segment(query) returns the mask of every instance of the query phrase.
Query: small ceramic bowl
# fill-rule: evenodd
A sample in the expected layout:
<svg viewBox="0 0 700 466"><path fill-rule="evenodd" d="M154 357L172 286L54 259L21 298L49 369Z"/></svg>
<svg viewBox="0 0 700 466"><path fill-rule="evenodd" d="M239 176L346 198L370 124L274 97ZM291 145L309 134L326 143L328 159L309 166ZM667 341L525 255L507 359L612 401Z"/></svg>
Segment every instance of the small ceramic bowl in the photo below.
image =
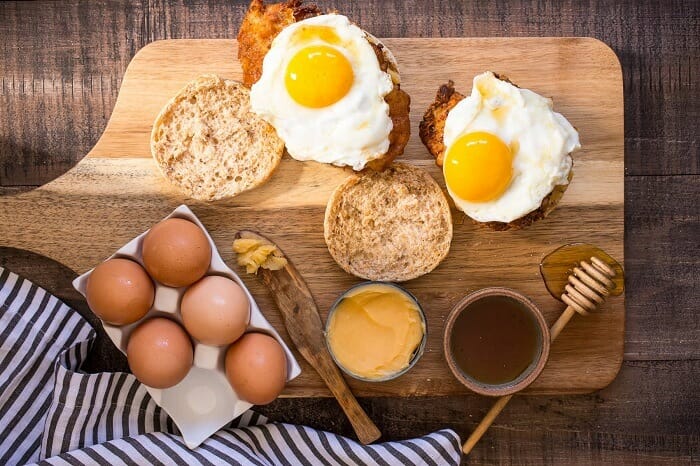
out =
<svg viewBox="0 0 700 466"><path fill-rule="evenodd" d="M327 348L337 366L346 374L355 379L367 382L383 382L395 379L409 371L420 359L424 352L427 340L427 320L423 309L415 296L405 289L391 282L367 281L355 285L347 290L336 299L329 311L326 322L324 333ZM383 285L392 287L409 298L417 306L424 330L423 337L420 343L414 352L408 366L399 371L392 373L380 378L368 378L357 375L343 366L336 358L327 337L331 320L338 305L350 292L355 291L359 288L365 287L371 285Z"/></svg>
<svg viewBox="0 0 700 466"><path fill-rule="evenodd" d="M456 304L447 319L444 335L444 342L443 347L446 360L455 378L468 388L477 393L488 396L501 396L513 394L529 386L540 374L544 368L548 359L550 346L550 335L548 325L538 307L527 297L509 288L497 287L480 289L466 296ZM472 304L481 299L490 296L499 296L511 298L521 304L524 310L530 313L534 320L538 329L538 352L529 366L516 379L500 384L488 384L477 380L466 374L457 364L451 350L452 346L453 328L458 316L463 312L467 311Z"/></svg>

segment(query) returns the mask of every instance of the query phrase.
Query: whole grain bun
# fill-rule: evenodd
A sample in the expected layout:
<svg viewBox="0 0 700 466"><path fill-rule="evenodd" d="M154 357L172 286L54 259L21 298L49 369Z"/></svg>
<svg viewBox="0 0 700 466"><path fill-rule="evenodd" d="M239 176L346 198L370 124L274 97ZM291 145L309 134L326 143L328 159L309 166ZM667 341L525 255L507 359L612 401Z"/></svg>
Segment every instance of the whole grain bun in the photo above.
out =
<svg viewBox="0 0 700 466"><path fill-rule="evenodd" d="M449 250L453 232L450 208L444 194L433 178L422 169L406 164L394 163L381 172L369 170L351 176L334 191L327 205L324 223L324 236L331 256L346 271L364 279L401 282L416 278L433 270L445 257Z"/></svg>
<svg viewBox="0 0 700 466"><path fill-rule="evenodd" d="M210 201L233 196L260 185L267 180L278 165L283 155L284 143L277 135L273 127L250 111L249 89L240 83L213 75L204 75L191 82L166 104L155 121L151 136L151 151L160 169L166 178L193 199Z"/></svg>
<svg viewBox="0 0 700 466"><path fill-rule="evenodd" d="M438 88L435 99L427 109L419 125L419 135L421 140L431 154L435 159L438 166L442 167L446 149L443 142L446 118L449 112L466 96L455 90L454 82L450 80ZM467 216L475 224L499 231L522 229L546 217L557 206L573 177L573 163L568 175L568 183L564 185L556 185L552 190L542 201L539 207L524 216L507 223L495 221L489 222L480 222ZM494 73L497 78L518 87L505 76Z"/></svg>

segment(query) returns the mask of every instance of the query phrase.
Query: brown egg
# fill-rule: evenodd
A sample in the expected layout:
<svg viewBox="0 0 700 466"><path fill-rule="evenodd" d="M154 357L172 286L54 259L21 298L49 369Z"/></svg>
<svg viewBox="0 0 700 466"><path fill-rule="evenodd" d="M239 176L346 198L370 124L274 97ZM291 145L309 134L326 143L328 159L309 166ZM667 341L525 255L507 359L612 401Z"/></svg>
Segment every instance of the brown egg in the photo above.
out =
<svg viewBox="0 0 700 466"><path fill-rule="evenodd" d="M206 276L186 290L181 302L181 312L184 326L191 336L203 343L216 346L229 344L235 341L244 333L249 320L250 312L250 304L244 291L235 281L219 276Z"/></svg>
<svg viewBox="0 0 700 466"><path fill-rule="evenodd" d="M260 405L268 404L277 398L285 386L287 374L285 353L281 345L273 338L267 335L259 333L248 333L231 345L227 351L225 359L225 370L229 382L239 397L253 404Z"/></svg>
<svg viewBox="0 0 700 466"><path fill-rule="evenodd" d="M140 319L148 312L154 301L154 284L144 269L136 262L121 258L113 258L98 265L89 276L86 288L86 299L91 310L99 317L106 322L115 325L124 325L132 323Z"/></svg>
<svg viewBox="0 0 700 466"><path fill-rule="evenodd" d="M211 247L203 231L196 225L190 221L178 218L172 218L163 221L152 227L143 239L143 262L146 269L153 278L164 285L174 287L181 287L189 285L200 279L206 272L209 267L211 259Z"/></svg>
<svg viewBox="0 0 700 466"><path fill-rule="evenodd" d="M191 341L182 327L175 322L166 318L152 318L139 325L131 334L127 346L127 357L130 369L139 381L153 388L168 388L175 385L185 378L193 363L193 349Z"/></svg>

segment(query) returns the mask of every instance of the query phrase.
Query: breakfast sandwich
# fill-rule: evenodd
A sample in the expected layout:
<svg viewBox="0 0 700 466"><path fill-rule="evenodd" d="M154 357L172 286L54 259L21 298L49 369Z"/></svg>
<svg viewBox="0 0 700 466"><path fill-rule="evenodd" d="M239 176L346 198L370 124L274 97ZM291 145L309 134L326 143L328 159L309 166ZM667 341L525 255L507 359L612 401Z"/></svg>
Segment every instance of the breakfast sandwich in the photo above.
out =
<svg viewBox="0 0 700 466"><path fill-rule="evenodd" d="M324 222L324 237L331 256L347 272L368 280L401 282L413 279L430 272L438 266L449 252L453 231L450 208L446 198L436 181L424 170L408 164L394 163L385 170L380 172L369 170L351 176L335 190L327 204Z"/></svg>
<svg viewBox="0 0 700 466"><path fill-rule="evenodd" d="M552 100L518 87L506 78L489 71L474 77L471 95L465 96L456 91L452 81L440 87L435 100L426 111L419 128L420 138L442 168L448 192L458 209L475 221L497 230L521 228L547 216L557 205L573 176L573 160L571 154L580 147L578 132L562 114L554 112Z"/></svg>
<svg viewBox="0 0 700 466"><path fill-rule="evenodd" d="M251 86L251 110L274 127L291 157L301 161L314 161L341 166L349 166L358 171L366 167L382 171L397 157L402 154L410 136L409 106L410 98L400 87L400 78L396 61L390 51L377 39L354 24L347 17L334 13L322 14L315 5L303 5L301 0L293 0L267 5L261 0L253 0L241 26L238 36L238 56L243 69L244 84Z"/></svg>

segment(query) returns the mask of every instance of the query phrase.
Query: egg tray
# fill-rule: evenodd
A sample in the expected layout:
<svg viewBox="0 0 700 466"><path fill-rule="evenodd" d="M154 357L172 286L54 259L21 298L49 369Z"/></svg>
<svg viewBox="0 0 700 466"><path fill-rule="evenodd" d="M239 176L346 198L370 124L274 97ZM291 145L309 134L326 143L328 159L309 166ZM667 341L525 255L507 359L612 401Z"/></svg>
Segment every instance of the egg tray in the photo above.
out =
<svg viewBox="0 0 700 466"><path fill-rule="evenodd" d="M224 370L224 358L228 346L218 347L204 344L191 337L193 341L194 357L193 365L186 377L175 386L165 389L157 389L145 386L156 403L167 412L179 429L188 448L195 448L208 437L252 407L252 404L239 398L229 383ZM273 337L281 344L286 356L287 366L287 382L297 377L302 370L290 350L275 330L264 317L255 300L239 277L222 260L214 243L206 229L190 209L182 204L164 219L179 218L189 220L200 227L210 243L212 252L211 262L206 274L223 276L233 280L244 290L250 304L250 320L245 332L262 332ZM153 317L165 317L182 324L179 308L182 296L187 287L172 288L153 280L155 287L154 303L145 316L137 322L123 326L115 326L101 321L106 333L118 349L125 354L130 334L143 321ZM142 244L146 231L129 242L107 259L121 257L136 261L143 266L142 255ZM87 281L93 269L73 280L73 287L85 297Z"/></svg>

